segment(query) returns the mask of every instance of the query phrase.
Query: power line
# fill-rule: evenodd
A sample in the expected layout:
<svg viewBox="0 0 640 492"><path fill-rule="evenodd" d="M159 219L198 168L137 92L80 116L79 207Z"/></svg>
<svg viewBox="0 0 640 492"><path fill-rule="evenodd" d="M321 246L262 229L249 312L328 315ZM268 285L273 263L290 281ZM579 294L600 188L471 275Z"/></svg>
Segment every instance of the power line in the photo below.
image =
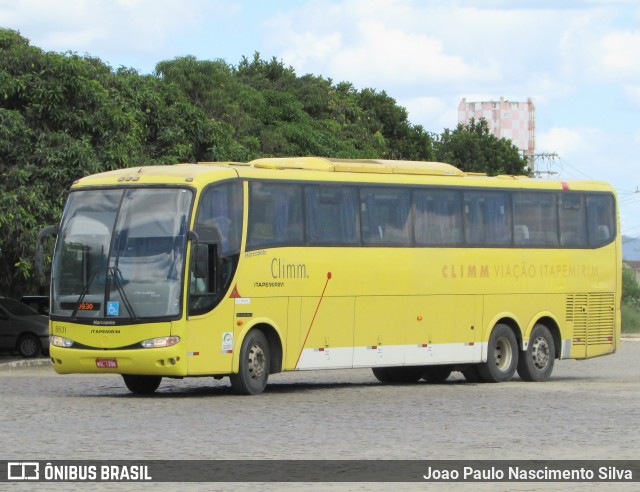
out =
<svg viewBox="0 0 640 492"><path fill-rule="evenodd" d="M555 159L558 159L559 157L557 153L541 152L543 153L536 153L532 155L533 171L534 176L539 177L542 173L551 176L559 173L550 170L549 164L554 163ZM537 162L538 160L548 161L547 167L547 171L540 171Z"/></svg>
<svg viewBox="0 0 640 492"><path fill-rule="evenodd" d="M571 175L575 173L567 173L568 168L577 173L582 177L591 180L595 179L569 163L569 162L562 158L555 152L545 152L532 155L534 166L533 172L535 176L539 177L544 174L551 176L552 175L562 174L566 173L572 178L577 177ZM635 191L620 190L616 189L619 196L619 201L620 207L627 209L632 206L640 203L640 188L637 186ZM628 234L636 232L640 229L640 225L636 225L622 230L622 234ZM546 162L546 171L540 169L536 161ZM560 171L552 171L552 166L557 166Z"/></svg>

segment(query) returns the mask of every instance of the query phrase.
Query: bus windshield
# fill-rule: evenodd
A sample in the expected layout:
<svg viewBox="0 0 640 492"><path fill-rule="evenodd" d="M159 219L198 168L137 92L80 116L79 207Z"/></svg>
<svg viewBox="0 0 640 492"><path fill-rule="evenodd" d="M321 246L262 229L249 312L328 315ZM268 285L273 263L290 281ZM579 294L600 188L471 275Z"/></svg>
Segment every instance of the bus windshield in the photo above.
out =
<svg viewBox="0 0 640 492"><path fill-rule="evenodd" d="M52 315L76 319L137 320L141 318L174 318L181 314L181 303L189 213L193 193L185 189L155 188L128 188L77 191L70 194L58 239L52 269Z"/></svg>

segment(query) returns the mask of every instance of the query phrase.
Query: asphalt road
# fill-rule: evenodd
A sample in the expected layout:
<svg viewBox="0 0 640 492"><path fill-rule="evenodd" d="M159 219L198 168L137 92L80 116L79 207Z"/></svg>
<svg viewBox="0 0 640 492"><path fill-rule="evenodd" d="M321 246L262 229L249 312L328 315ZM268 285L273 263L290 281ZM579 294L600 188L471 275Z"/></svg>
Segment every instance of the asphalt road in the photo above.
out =
<svg viewBox="0 0 640 492"><path fill-rule="evenodd" d="M425 384L390 386L380 384L367 369L283 373L272 377L265 393L255 397L232 396L227 379L201 378L164 381L155 395L143 397L130 394L118 375L56 375L45 359L26 361L0 356L1 414L4 447L0 459L21 460L101 459L108 460L145 459L306 459L423 460L636 459L640 457L640 365L640 339L625 341L615 355L582 361L557 361L551 381L531 384L518 379L502 384L474 384L466 382L458 372L442 385ZM467 490L584 490L585 484L477 484ZM389 490L389 484L325 484L310 484L316 490ZM200 490L255 490L256 484L191 484L179 489ZM260 490L307 490L308 484L263 484ZM443 484L404 484L402 490L442 490ZM618 490L628 488L623 484L586 484L587 489ZM101 489L132 490L132 484L101 484ZM69 484L37 484L57 490L69 490ZM154 489L176 489L172 484L153 484ZM450 491L461 487L451 484Z"/></svg>

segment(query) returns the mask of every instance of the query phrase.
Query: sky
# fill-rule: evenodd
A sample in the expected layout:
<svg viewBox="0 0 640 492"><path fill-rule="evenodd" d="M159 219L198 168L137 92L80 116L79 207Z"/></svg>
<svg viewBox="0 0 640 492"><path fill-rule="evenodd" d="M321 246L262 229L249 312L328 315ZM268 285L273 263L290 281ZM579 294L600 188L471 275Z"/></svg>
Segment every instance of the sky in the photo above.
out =
<svg viewBox="0 0 640 492"><path fill-rule="evenodd" d="M0 0L0 26L18 30L31 44L48 51L70 52L95 56L113 67L131 67L142 73L153 73L156 63L191 54L201 60L223 59L232 66L258 52L264 60L275 57L294 69L297 75L315 74L336 82L349 81L358 89L371 88L385 92L408 110L410 122L438 134L457 125L457 109L462 97L470 101L500 100L525 101L531 96L536 106L536 153L557 153L558 158L540 158L535 165L545 179L593 179L609 181L618 190L623 234L640 237L640 2L634 0L189 0Z"/></svg>

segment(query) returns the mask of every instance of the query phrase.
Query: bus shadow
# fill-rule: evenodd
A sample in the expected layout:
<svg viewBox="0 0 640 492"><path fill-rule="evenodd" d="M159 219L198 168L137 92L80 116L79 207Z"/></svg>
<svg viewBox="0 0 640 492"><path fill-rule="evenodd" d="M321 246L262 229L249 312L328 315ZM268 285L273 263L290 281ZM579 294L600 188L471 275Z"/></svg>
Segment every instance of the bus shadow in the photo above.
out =
<svg viewBox="0 0 640 492"><path fill-rule="evenodd" d="M333 390L375 389L392 388L425 387L437 388L457 386L475 386L476 384L461 380L454 380L436 384L423 382L402 384L386 384L375 381L367 382L307 382L273 383L268 384L263 394L267 396L274 395L314 392ZM125 393L104 393L97 395L85 395L88 396L114 397L131 398L185 398L221 396L240 396L233 393L231 386L227 385L213 386L209 385L182 387L177 385L169 387L161 387L154 393L147 395L134 394L129 392L124 388Z"/></svg>
<svg viewBox="0 0 640 492"><path fill-rule="evenodd" d="M496 384L477 382L470 382L462 378L451 379L441 383L431 383L420 381L416 383L396 384L387 384L376 381L358 382L280 382L268 383L263 395L276 395L315 392L346 389L350 390L367 389L373 390L399 388L430 388L434 390L454 387L471 389L481 386L488 391L496 389L506 389L511 385L520 386L524 384L539 387L561 383L581 381L587 382L595 379L567 375L553 378L544 382L526 382L517 377L506 383ZM195 383L188 386L181 386L180 382L163 383L157 391L148 395L131 393L124 386L118 387L111 386L102 392L85 393L72 395L78 397L124 398L144 399L149 398L184 398L238 396L234 394L230 385L223 383L216 385L205 383L199 385Z"/></svg>

